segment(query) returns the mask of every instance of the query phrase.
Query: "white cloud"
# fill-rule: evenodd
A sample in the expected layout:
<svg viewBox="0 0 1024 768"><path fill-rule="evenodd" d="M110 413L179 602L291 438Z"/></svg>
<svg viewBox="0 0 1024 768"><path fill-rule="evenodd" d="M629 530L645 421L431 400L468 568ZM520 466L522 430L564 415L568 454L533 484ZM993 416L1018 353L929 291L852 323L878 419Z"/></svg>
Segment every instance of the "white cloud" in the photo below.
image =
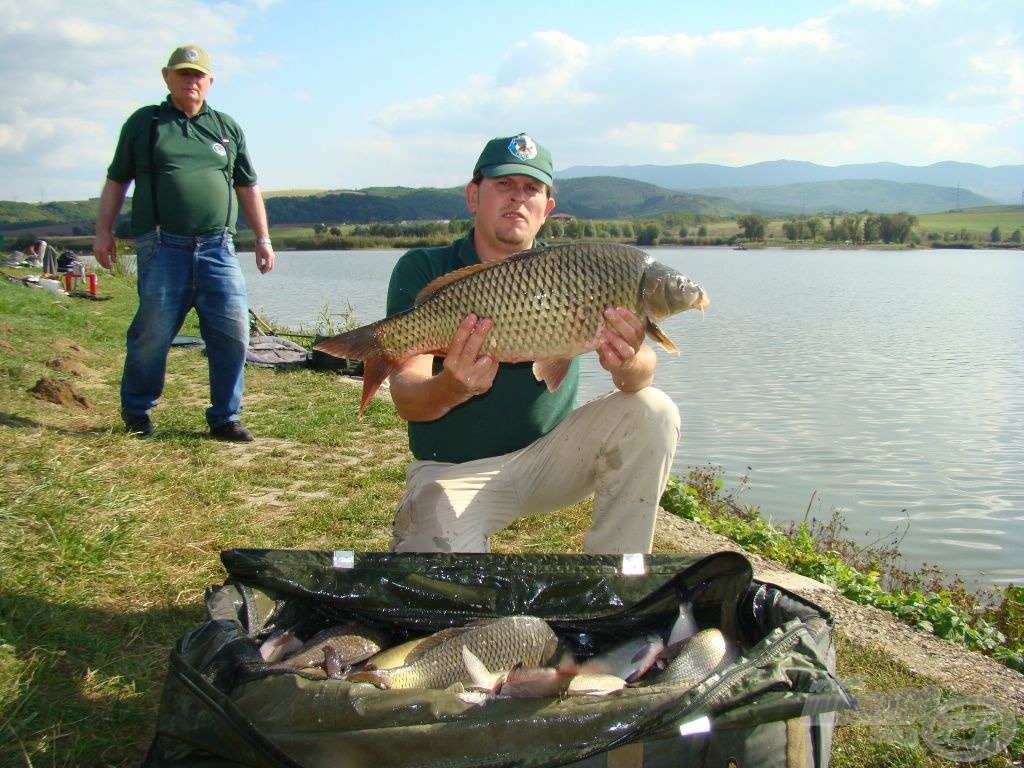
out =
<svg viewBox="0 0 1024 768"><path fill-rule="evenodd" d="M175 46L190 39L201 28L204 42L210 50L233 44L244 13L239 6L227 4L211 6L198 0L155 4L138 3L130 0L109 0L101 4L35 0L29 3L0 1L0 71L4 72L4 91L0 103L0 163L7 177L0 184L0 197L35 200L49 189L62 196L87 197L98 194L121 123L134 108L163 99L165 91L159 72L165 58Z"/></svg>
<svg viewBox="0 0 1024 768"><path fill-rule="evenodd" d="M354 187L387 184L450 186L464 182L481 144L490 137L526 130L552 149L557 165L714 162L737 165L784 157L832 165L880 160L916 164L953 160L994 165L1024 163L1024 55L1018 0L840 0L827 11L803 18L750 4L743 15L705 10L691 26L682 20L658 35L652 5L628 10L637 22L596 33L593 16L523 25L522 32L473 40L462 24L425 14L412 26L390 11L361 6L354 28L345 26L355 11L339 5L288 0L177 0L153 4L122 0L100 3L0 0L0 70L6 74L0 109L0 198L37 199L44 193L66 199L96 195L122 122L133 109L164 97L159 68L174 45L193 40L210 50L217 75L212 101L238 118L247 132L264 188ZM505 16L500 8L481 8L476 23L485 29ZM337 25L338 49L325 51L322 41L329 39ZM316 37L302 24L280 25L307 17Z"/></svg>

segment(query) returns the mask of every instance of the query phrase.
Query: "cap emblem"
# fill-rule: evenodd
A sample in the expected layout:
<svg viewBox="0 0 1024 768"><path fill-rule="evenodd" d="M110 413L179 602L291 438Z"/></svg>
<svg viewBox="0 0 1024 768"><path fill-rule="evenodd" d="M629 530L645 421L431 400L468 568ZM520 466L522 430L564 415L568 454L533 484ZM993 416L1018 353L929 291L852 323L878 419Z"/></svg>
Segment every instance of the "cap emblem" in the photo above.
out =
<svg viewBox="0 0 1024 768"><path fill-rule="evenodd" d="M531 137L524 133L522 133L512 138L507 148L511 154L523 161L533 160L538 154L537 146Z"/></svg>
<svg viewBox="0 0 1024 768"><path fill-rule="evenodd" d="M183 51L183 55L185 59L189 62L194 63L198 61L200 57L199 53L194 49L188 48Z"/></svg>

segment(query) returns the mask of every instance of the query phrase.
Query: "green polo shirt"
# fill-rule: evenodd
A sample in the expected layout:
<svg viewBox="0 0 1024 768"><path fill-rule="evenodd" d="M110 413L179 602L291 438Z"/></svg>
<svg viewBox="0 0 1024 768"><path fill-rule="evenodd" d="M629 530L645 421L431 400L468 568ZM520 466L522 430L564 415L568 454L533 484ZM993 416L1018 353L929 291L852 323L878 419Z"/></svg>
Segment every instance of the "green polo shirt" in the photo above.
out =
<svg viewBox="0 0 1024 768"><path fill-rule="evenodd" d="M458 406L441 418L430 422L409 422L408 427L410 448L416 459L458 463L504 454L524 447L550 431L575 408L579 383L579 360L577 356L559 390L553 394L533 377L532 363L500 363L493 387L489 391ZM419 291L431 281L456 269L481 263L473 246L473 231L447 246L413 249L404 254L395 265L390 281L387 302L387 315L391 316L411 308ZM441 372L443 359L435 356L434 373Z"/></svg>
<svg viewBox="0 0 1024 768"><path fill-rule="evenodd" d="M150 142L154 106L143 107L131 115L123 126L107 178L122 184L134 181L132 212L132 233L136 237L154 230L156 225L152 196L151 174L155 174L161 229L169 233L190 236L220 231L226 226L234 234L238 208L234 186L253 186L258 181L244 142L243 132L234 120L220 111L220 122L205 102L199 113L191 118L175 107L169 97L159 107L152 169L150 162ZM222 137L221 122L227 137ZM222 138L227 138L227 151ZM228 168L228 155L232 166Z"/></svg>

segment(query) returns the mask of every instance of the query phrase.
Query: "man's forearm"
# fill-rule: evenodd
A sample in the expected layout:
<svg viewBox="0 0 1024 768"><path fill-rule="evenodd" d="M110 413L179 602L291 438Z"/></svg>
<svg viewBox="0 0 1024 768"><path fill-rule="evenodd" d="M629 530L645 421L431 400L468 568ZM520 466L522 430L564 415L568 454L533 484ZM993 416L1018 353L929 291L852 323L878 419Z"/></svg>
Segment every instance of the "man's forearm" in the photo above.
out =
<svg viewBox="0 0 1024 768"><path fill-rule="evenodd" d="M130 182L125 183L117 182L108 178L101 192L96 223L96 235L112 235L115 221L123 206Z"/></svg>
<svg viewBox="0 0 1024 768"><path fill-rule="evenodd" d="M240 186L235 188L240 207L256 238L269 238L269 228L263 199L258 185Z"/></svg>

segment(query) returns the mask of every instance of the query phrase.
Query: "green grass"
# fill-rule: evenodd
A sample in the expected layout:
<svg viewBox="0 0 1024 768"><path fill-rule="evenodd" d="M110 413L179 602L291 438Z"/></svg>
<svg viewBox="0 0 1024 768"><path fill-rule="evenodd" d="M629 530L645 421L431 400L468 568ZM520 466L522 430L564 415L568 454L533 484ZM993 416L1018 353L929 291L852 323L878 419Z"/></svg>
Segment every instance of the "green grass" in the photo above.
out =
<svg viewBox="0 0 1024 768"><path fill-rule="evenodd" d="M362 419L355 419L360 389L334 375L308 370L247 370L245 420L259 439L245 446L219 444L205 438L206 358L193 349L172 349L166 392L154 415L159 434L143 441L124 436L118 416L118 389L125 333L136 304L130 276L101 274L99 302L0 283L0 626L0 766L138 766L152 737L169 648L184 631L202 621L204 589L224 581L218 553L232 547L384 550L390 538L391 514L403 490L407 450L403 425L387 402L374 401ZM579 551L590 508L586 503L563 512L515 524L495 539L495 551ZM852 727L836 748L843 767L864 765L939 766L928 756L877 764L875 739L854 734ZM863 676L879 665L849 646L839 645L843 676ZM41 380L63 383L49 400L32 393ZM192 317L182 333L197 333ZM996 758L983 765L1006 766Z"/></svg>
<svg viewBox="0 0 1024 768"><path fill-rule="evenodd" d="M998 207L970 209L940 213L918 215L917 231L925 233L934 232L955 234L964 229L977 239L987 239L994 228L999 226L1004 241L1008 240L1014 230L1019 229L1024 230L1024 206L1002 206Z"/></svg>

